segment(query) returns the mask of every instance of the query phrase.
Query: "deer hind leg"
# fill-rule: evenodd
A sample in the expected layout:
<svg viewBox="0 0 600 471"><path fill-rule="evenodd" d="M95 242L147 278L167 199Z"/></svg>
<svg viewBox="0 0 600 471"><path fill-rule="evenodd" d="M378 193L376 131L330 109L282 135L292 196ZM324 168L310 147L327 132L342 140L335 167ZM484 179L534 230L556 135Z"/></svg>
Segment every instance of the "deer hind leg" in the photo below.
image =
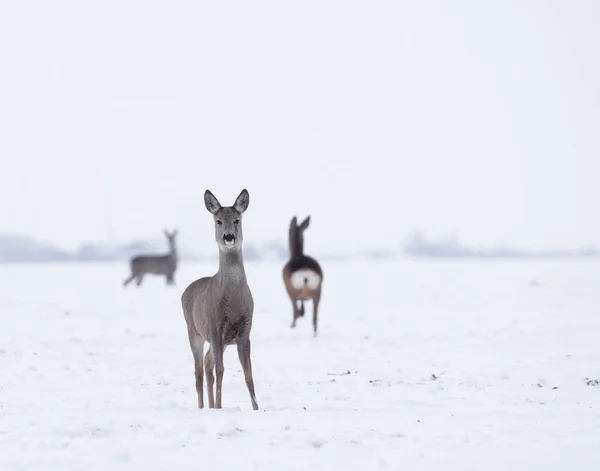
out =
<svg viewBox="0 0 600 471"><path fill-rule="evenodd" d="M190 329L188 327L188 333L190 344L194 359L195 377L195 381L198 400L198 408L204 408L203 389L203 360L204 340L198 335Z"/></svg>
<svg viewBox="0 0 600 471"><path fill-rule="evenodd" d="M316 293L313 298L313 327L314 337L318 336L317 335L318 321L318 309L320 300L320 296L321 294L320 289Z"/></svg>
<svg viewBox="0 0 600 471"><path fill-rule="evenodd" d="M212 344L205 356L204 361L204 366L206 378L208 400L209 408L214 408L214 363L212 351Z"/></svg>
<svg viewBox="0 0 600 471"><path fill-rule="evenodd" d="M250 396L253 410L258 410L258 406L255 393L252 371L251 360L251 343L249 338L238 341L237 347L239 359L244 372L245 380Z"/></svg>
<svg viewBox="0 0 600 471"><path fill-rule="evenodd" d="M141 273L137 275L136 276L136 286L140 286L143 280L145 274Z"/></svg>
<svg viewBox="0 0 600 471"><path fill-rule="evenodd" d="M301 316L300 315L297 304L297 298L293 295L291 298L293 309L293 319L292 323L290 327L295 329L296 325L297 318Z"/></svg>
<svg viewBox="0 0 600 471"><path fill-rule="evenodd" d="M135 273L132 273L130 277L124 280L123 285L125 287L136 277Z"/></svg>

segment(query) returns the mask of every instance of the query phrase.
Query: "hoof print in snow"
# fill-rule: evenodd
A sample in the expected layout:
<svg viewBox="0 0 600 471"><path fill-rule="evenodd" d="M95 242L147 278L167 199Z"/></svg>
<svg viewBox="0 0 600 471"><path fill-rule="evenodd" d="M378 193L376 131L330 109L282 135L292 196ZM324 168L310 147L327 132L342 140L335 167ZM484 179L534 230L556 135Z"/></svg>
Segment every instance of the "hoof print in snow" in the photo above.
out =
<svg viewBox="0 0 600 471"><path fill-rule="evenodd" d="M312 447L318 449L323 447L324 443L323 441L319 440L311 440L309 443Z"/></svg>
<svg viewBox="0 0 600 471"><path fill-rule="evenodd" d="M434 374L432 374L430 378L433 382L434 381L438 379L438 377Z"/></svg>
<svg viewBox="0 0 600 471"><path fill-rule="evenodd" d="M585 381L587 386L596 386L600 385L600 380L598 379L594 379L586 378Z"/></svg>

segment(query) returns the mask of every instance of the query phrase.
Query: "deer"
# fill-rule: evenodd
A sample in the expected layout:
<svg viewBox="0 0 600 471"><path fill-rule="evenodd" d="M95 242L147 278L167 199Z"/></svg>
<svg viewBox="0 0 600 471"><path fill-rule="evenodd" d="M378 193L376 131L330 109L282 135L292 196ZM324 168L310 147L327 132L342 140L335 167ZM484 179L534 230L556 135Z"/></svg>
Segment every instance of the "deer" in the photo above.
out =
<svg viewBox="0 0 600 471"><path fill-rule="evenodd" d="M309 227L310 219L309 215L299 226L295 215L289 226L289 248L290 258L283 268L283 277L286 289L293 306L293 320L290 327L295 329L297 319L305 315L304 302L312 299L313 307L313 335L317 337L318 319L318 309L321 296L323 277L323 272L320 265L315 259L304 254L304 231Z"/></svg>
<svg viewBox="0 0 600 471"><path fill-rule="evenodd" d="M242 248L243 241L242 216L249 206L249 192L244 188L235 201L233 206L223 207L209 190L205 190L204 199L206 208L213 216L216 242L219 250L219 265L217 273L210 277L204 277L192 282L182 294L181 301L194 363L195 382L198 399L198 408L204 408L203 377L205 373L209 408L222 408L222 384L224 372L223 354L227 346L236 344L238 355L243 371L253 410L258 410L252 373L250 336L252 324L254 306L252 294L247 282L244 266ZM210 346L203 361L204 346L207 341ZM213 389L216 371L216 401Z"/></svg>
<svg viewBox="0 0 600 471"><path fill-rule="evenodd" d="M130 262L131 276L123 281L124 288L134 279L136 279L136 286L140 286L146 274L164 275L166 279L166 284L170 286L175 285L174 278L174 274L177 268L178 256L175 241L179 231L177 229L172 232L164 231L166 237L170 248L169 253L164 255L139 255L131 258Z"/></svg>

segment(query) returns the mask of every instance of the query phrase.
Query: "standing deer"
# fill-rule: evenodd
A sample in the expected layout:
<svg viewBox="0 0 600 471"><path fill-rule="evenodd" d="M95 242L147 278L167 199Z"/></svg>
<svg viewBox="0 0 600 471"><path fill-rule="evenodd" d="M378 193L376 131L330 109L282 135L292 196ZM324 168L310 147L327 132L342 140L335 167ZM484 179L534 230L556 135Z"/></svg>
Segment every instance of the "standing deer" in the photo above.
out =
<svg viewBox="0 0 600 471"><path fill-rule="evenodd" d="M174 274L177 268L178 257L175 242L178 231L175 230L171 233L164 229L164 233L167 238L170 250L168 254L164 255L141 255L133 257L130 261L131 276L123 281L123 286L127 286L133 279L136 279L136 285L140 286L146 274L165 275L167 285L174 285Z"/></svg>
<svg viewBox="0 0 600 471"><path fill-rule="evenodd" d="M289 243L290 259L283 268L283 277L285 285L293 306L293 320L290 328L295 328L298 317L304 316L304 301L312 298L313 306L313 326L314 336L317 337L318 310L321 294L323 275L322 269L317 261L303 253L304 239L303 233L308 228L310 221L309 215L298 227L296 216L291 221L289 231Z"/></svg>
<svg viewBox="0 0 600 471"><path fill-rule="evenodd" d="M216 197L207 189L204 195L205 206L214 217L216 242L219 249L219 270L214 276L201 278L191 283L182 294L182 306L187 326L190 345L194 359L196 387L199 408L204 408L203 389L203 364L204 342L210 343L210 347L204 359L209 408L222 408L222 383L224 371L223 356L225 348L229 345L236 344L239 358L243 370L253 409L258 410L252 374L250 336L253 314L253 298L247 282L243 261L242 250L243 237L241 219L249 204L249 193L244 188L231 207L222 207ZM216 403L213 394L214 377L213 368L216 372Z"/></svg>

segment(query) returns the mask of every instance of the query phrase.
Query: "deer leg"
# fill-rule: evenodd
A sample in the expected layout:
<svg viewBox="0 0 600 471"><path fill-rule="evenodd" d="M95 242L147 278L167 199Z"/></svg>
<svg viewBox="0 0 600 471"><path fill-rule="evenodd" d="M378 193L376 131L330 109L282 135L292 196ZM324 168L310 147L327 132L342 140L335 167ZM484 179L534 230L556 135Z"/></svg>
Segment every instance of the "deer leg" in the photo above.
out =
<svg viewBox="0 0 600 471"><path fill-rule="evenodd" d="M258 410L258 406L256 398L252 373L251 358L251 343L249 338L238 341L237 347L239 359L244 372L245 380L251 399L253 410Z"/></svg>
<svg viewBox="0 0 600 471"><path fill-rule="evenodd" d="M317 335L318 315L318 308L320 300L320 290L313 298L313 325L314 337L318 336Z"/></svg>
<svg viewBox="0 0 600 471"><path fill-rule="evenodd" d="M144 274L138 274L136 278L136 286L140 286L143 280L144 276Z"/></svg>
<svg viewBox="0 0 600 471"><path fill-rule="evenodd" d="M204 365L206 377L207 387L207 391L209 408L214 408L214 362L212 352L212 344L204 359Z"/></svg>
<svg viewBox="0 0 600 471"><path fill-rule="evenodd" d="M134 274L133 273L130 277L125 280L124 279L123 286L125 287L137 276Z"/></svg>
<svg viewBox="0 0 600 471"><path fill-rule="evenodd" d="M188 329L188 333L190 344L194 359L196 389L198 397L198 408L204 408L203 391L203 359L204 341L200 336Z"/></svg>
<svg viewBox="0 0 600 471"><path fill-rule="evenodd" d="M296 325L296 321L299 316L297 304L297 298L293 297L290 299L292 300L293 310L293 319L292 323L290 327L294 329Z"/></svg>
<svg viewBox="0 0 600 471"><path fill-rule="evenodd" d="M215 364L216 382L216 395L215 408L219 409L222 408L222 384L224 372L224 367L223 358L224 348L220 334L217 341L212 345Z"/></svg>

